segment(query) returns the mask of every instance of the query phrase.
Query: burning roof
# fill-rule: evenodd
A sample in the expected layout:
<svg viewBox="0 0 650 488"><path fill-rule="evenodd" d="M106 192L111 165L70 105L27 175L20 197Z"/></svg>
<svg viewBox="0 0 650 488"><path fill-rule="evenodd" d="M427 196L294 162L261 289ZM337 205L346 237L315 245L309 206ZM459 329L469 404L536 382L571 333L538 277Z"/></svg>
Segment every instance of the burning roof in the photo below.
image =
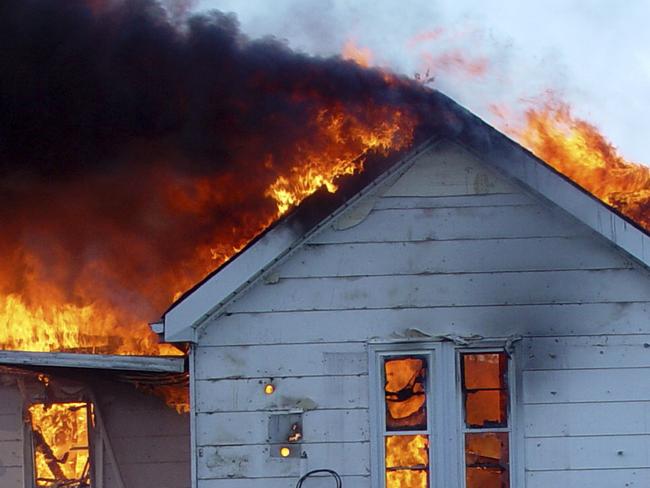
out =
<svg viewBox="0 0 650 488"><path fill-rule="evenodd" d="M146 324L185 290L230 258L281 216L321 187L332 193L344 182L343 176L366 171L369 177L432 133L454 135L469 129L444 97L413 80L336 57L320 58L292 51L283 43L274 39L251 40L240 32L235 17L217 12L192 17L183 25L176 24L158 3L148 0L130 2L73 0L62 5L45 0L6 0L0 4L0 46L4 47L0 69L0 130L4 142L0 147L0 217L5 227L0 239L0 348L36 351L68 351L117 354L182 354L172 346L159 343ZM585 148L599 152L614 165L595 164L600 181L627 172L635 182L601 197L647 229L648 172L621 159L601 140ZM530 131L521 132L521 140L550 163L581 160L584 153L553 149L559 136L552 131L558 115L541 113L528 122ZM568 118L560 136L569 134L577 121ZM579 172L567 174L589 189Z"/></svg>

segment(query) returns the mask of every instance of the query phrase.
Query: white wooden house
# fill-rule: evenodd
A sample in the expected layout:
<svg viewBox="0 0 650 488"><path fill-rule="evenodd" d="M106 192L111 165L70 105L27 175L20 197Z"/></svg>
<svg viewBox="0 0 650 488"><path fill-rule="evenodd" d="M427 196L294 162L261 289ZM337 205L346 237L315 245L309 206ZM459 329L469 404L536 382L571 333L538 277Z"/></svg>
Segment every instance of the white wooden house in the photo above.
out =
<svg viewBox="0 0 650 488"><path fill-rule="evenodd" d="M193 488L293 488L301 474L324 467L340 474L345 488L420 486L443 488L542 487L556 486L602 488L650 486L650 236L576 186L525 150L449 101L444 125L430 132L430 138L374 175L369 162L363 190L310 199L178 301L156 327L167 341L191 341L190 367ZM305 487L335 486L331 478L305 481Z"/></svg>
<svg viewBox="0 0 650 488"><path fill-rule="evenodd" d="M190 442L188 416L178 414L161 399L137 390L134 385L168 384L184 376L184 358L138 357L65 353L34 353L14 351L0 351L0 488L188 488L190 484Z"/></svg>

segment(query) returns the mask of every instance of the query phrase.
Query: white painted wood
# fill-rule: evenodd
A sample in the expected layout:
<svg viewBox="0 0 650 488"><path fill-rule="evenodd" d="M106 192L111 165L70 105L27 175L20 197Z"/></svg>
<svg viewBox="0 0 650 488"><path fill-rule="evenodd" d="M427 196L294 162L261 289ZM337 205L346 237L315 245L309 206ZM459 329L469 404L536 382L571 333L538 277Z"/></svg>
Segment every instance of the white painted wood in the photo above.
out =
<svg viewBox="0 0 650 488"><path fill-rule="evenodd" d="M23 473L23 466L19 467L5 467L1 468L0 477L0 486L8 488L24 488Z"/></svg>
<svg viewBox="0 0 650 488"><path fill-rule="evenodd" d="M8 351L0 350L0 364L6 364L36 366L44 366L91 369L128 370L158 372L184 372L184 357L169 357L135 356L89 354L50 352L38 352Z"/></svg>
<svg viewBox="0 0 650 488"><path fill-rule="evenodd" d="M198 484L198 488L295 488L299 477L298 475L293 477L274 477L235 479L211 479L199 480ZM369 476L342 476L342 483L344 488L371 488ZM303 488L336 488L335 482L332 477L311 477L303 484Z"/></svg>
<svg viewBox="0 0 650 488"><path fill-rule="evenodd" d="M268 345L233 347L227 348L201 347L197 348L197 358L198 366L195 378L201 380L205 379L283 377L298 375L302 376L345 375L366 374L368 369L365 345L358 343L339 343L335 344L310 344L310 354L304 355L304 345Z"/></svg>
<svg viewBox="0 0 650 488"><path fill-rule="evenodd" d="M526 338L523 344L524 362L523 366L526 370L545 369L612 368L635 367L650 367L650 335L621 336L617 335L550 338Z"/></svg>
<svg viewBox="0 0 650 488"><path fill-rule="evenodd" d="M521 193L504 193L500 194L469 195L455 196L433 197L392 197L384 195L375 202L374 209L378 210L395 209L414 209L475 207L485 207L531 205L539 205L539 201L531 196Z"/></svg>
<svg viewBox="0 0 650 488"><path fill-rule="evenodd" d="M415 328L434 336L452 332L459 335L481 334L487 337L496 337L513 335L544 336L599 334L624 334L649 333L650 304L621 302L615 303L487 306L461 307L435 307L364 310L316 311L264 313L240 313L224 316L204 329L199 341L203 345L237 345L330 342L342 341L365 341L372 337L385 339L403 337L407 329Z"/></svg>
<svg viewBox="0 0 650 488"><path fill-rule="evenodd" d="M650 435L625 435L627 436L585 437L568 437L528 439L526 443L526 467L531 470L581 469L604 469L650 467Z"/></svg>
<svg viewBox="0 0 650 488"><path fill-rule="evenodd" d="M197 446L213 445L226 445L262 444L268 441L270 412L236 412L197 414ZM369 432L368 411L364 409L337 409L335 410L312 410L304 412L302 416L302 429L304 442L369 442Z"/></svg>
<svg viewBox="0 0 650 488"><path fill-rule="evenodd" d="M529 403L560 403L593 402L650 401L650 368L609 369L569 370L539 371L523 371L524 387L524 402Z"/></svg>
<svg viewBox="0 0 650 488"><path fill-rule="evenodd" d="M625 402L593 403L566 403L550 405L527 405L525 409L525 434L527 438L544 437L581 436L605 436L650 434L650 401L627 401Z"/></svg>
<svg viewBox="0 0 650 488"><path fill-rule="evenodd" d="M279 458L270 456L270 450L279 446L266 445L242 446L199 447L199 478L247 478L299 476L301 458ZM310 466L325 466L336 471L341 475L369 475L369 468L368 443L302 443L302 449L306 454Z"/></svg>
<svg viewBox="0 0 650 488"><path fill-rule="evenodd" d="M294 279L284 279L269 285L259 284L229 307L229 312L251 312L309 310L331 310L444 306L509 305L524 304L579 303L634 301L650 301L650 280L647 275L636 270L618 270L584 271L573 271L450 274L446 275L419 275Z"/></svg>
<svg viewBox="0 0 650 488"><path fill-rule="evenodd" d="M22 440L5 440L0 442L0 472L3 468L18 467L22 468L23 464L22 455L23 449L22 444Z"/></svg>
<svg viewBox="0 0 650 488"><path fill-rule="evenodd" d="M571 487L608 488L620 487L625 488L633 488L650 486L650 468L642 467L622 469L577 470L541 471L527 472L526 479L526 488Z"/></svg>
<svg viewBox="0 0 650 488"><path fill-rule="evenodd" d="M281 278L390 275L433 273L486 272L623 268L633 268L631 261L620 253L613 253L611 247L592 238L552 238L497 239L407 242L397 243L357 243L322 245L305 245L294 258L281 266L274 273Z"/></svg>
<svg viewBox="0 0 650 488"><path fill-rule="evenodd" d="M406 173L386 192L386 196L426 196L477 195L496 193L507 193L516 190L514 186L495 174L493 170L482 164L468 152L453 144L443 143L428 151L419 158L410 170Z"/></svg>
<svg viewBox="0 0 650 488"><path fill-rule="evenodd" d="M407 242L431 240L443 240L534 237L554 237L586 235L588 231L570 222L567 217L537 205L498 206L419 209L397 209L375 210L358 226L346 230L326 232L315 237L309 241L314 244L323 243L376 242Z"/></svg>
<svg viewBox="0 0 650 488"><path fill-rule="evenodd" d="M350 376L294 377L275 379L276 391L271 396L263 393L264 380L197 380L197 412L218 412L268 410L282 410L299 408L304 410L332 408L368 408L367 376L363 375Z"/></svg>

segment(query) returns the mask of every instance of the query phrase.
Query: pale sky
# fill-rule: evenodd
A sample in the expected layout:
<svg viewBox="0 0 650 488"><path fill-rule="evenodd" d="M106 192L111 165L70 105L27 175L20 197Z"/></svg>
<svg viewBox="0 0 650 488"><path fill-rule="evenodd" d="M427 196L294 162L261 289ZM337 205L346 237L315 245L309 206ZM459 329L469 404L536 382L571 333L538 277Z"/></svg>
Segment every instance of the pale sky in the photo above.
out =
<svg viewBox="0 0 650 488"><path fill-rule="evenodd" d="M236 14L245 33L252 37L270 35L287 41L294 49L317 55L338 54L349 39L373 52L373 62L411 76L422 69L426 59L449 60L448 68L435 72L436 79L433 85L489 121L494 121L488 106L495 103L517 111L523 106L522 98L535 97L549 88L571 104L576 114L595 124L627 159L650 165L650 138L646 136L650 106L650 0L413 0L407 1L359 0L199 0L196 11L215 9ZM452 61L458 53L480 72L471 76ZM426 33L433 33L428 40L414 41L414 37Z"/></svg>

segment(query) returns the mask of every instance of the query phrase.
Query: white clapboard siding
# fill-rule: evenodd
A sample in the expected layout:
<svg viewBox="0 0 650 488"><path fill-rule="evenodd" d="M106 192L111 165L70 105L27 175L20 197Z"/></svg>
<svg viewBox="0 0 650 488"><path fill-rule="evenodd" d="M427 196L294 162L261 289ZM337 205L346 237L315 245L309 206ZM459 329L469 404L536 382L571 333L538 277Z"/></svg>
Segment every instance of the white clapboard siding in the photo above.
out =
<svg viewBox="0 0 650 488"><path fill-rule="evenodd" d="M606 488L638 488L650 486L650 468L611 469L585 470L566 470L544 471L534 471L526 473L526 488L571 487Z"/></svg>
<svg viewBox="0 0 650 488"><path fill-rule="evenodd" d="M574 403L527 405L525 409L525 436L529 438L542 437L577 436L600 436L634 434L650 434L650 401L625 401L627 402L591 403Z"/></svg>
<svg viewBox="0 0 650 488"><path fill-rule="evenodd" d="M197 393L196 408L198 412L212 412L276 410L299 408L306 410L321 408L368 408L368 383L366 375L348 376L292 377L275 379L276 391L271 395L266 395L263 390L264 380L243 379L237 380L197 380Z"/></svg>
<svg viewBox="0 0 650 488"><path fill-rule="evenodd" d="M564 437L528 439L525 446L526 460L526 465L529 470L584 469L615 468L627 468L646 467L650 466L650 435L627 435L623 436L610 436Z"/></svg>
<svg viewBox="0 0 650 488"><path fill-rule="evenodd" d="M432 335L454 333L460 335L480 334L487 337L497 337L515 335L547 336L621 333L628 334L647 332L650 307L649 303L612 303L486 306L464 307L434 307L390 309L287 312L239 313L222 316L202 329L199 341L201 345L218 346L354 341L365 341L371 338L391 338L410 328L417 328Z"/></svg>
<svg viewBox="0 0 650 488"><path fill-rule="evenodd" d="M206 479L198 481L198 488L295 488L299 475L293 477L259 478L231 479ZM371 488L370 476L342 476L342 483L344 488ZM333 488L336 486L333 478L329 476L318 477L314 476L309 478L303 485L304 488Z"/></svg>
<svg viewBox="0 0 650 488"><path fill-rule="evenodd" d="M229 312L250 312L308 310L333 310L377 308L534 304L555 303L580 303L638 301L650 301L650 280L647 275L636 270L617 270L585 271L571 271L518 272L514 273L479 273L436 275L377 276L363 277L294 279L283 279L273 284L259 284L229 307Z"/></svg>
<svg viewBox="0 0 650 488"><path fill-rule="evenodd" d="M280 447L266 444L262 445L207 447L199 447L199 455L198 478L248 478L294 476L299 475L301 458L287 458L271 457L270 450ZM322 465L334 470L341 475L367 475L370 471L370 464L368 443L302 443L301 448L306 454L308 459L318 459Z"/></svg>
<svg viewBox="0 0 650 488"><path fill-rule="evenodd" d="M22 440L7 440L5 441L0 441L0 471L6 467L23 467L23 445Z"/></svg>
<svg viewBox="0 0 650 488"><path fill-rule="evenodd" d="M0 415L4 414L21 416L22 410L22 398L17 386L15 384L5 385L0 384L0 397L2 401L0 401Z"/></svg>
<svg viewBox="0 0 650 488"><path fill-rule="evenodd" d="M21 417L15 414L0 414L0 441L9 441L22 440L23 435L22 431L23 429L23 425Z"/></svg>
<svg viewBox="0 0 650 488"><path fill-rule="evenodd" d="M126 488L188 488L190 485L188 471L188 461L187 459L182 462L126 464L120 467ZM118 485L111 479L111 470L106 470L106 481L104 485L107 488L113 487ZM153 484L151 480L155 480Z"/></svg>
<svg viewBox="0 0 650 488"><path fill-rule="evenodd" d="M507 193L517 190L515 185L499 176L491 169L484 165L470 153L454 144L443 142L430 149L420 156L409 170L394 184L386 192L386 196L425 196L478 195L496 193Z"/></svg>
<svg viewBox="0 0 650 488"><path fill-rule="evenodd" d="M24 469L22 466L18 467L5 467L3 466L0 470L0 485L3 488L22 488L26 486L24 483Z"/></svg>
<svg viewBox="0 0 650 488"><path fill-rule="evenodd" d="M300 375L301 376L345 375L366 374L368 369L366 345L359 343L338 343L336 344L313 344L309 346L309 353L305 355L305 346L300 344L246 346L225 348L201 347L197 349L197 358L196 379L202 379L280 377Z"/></svg>
<svg viewBox="0 0 650 488"><path fill-rule="evenodd" d="M274 276L281 278L298 278L344 276L398 275L429 273L459 273L546 270L564 270L630 268L633 264L621 254L612 252L611 247L597 240L586 238L551 237L544 238L467 240L449 241L428 241L401 243L357 243L305 246L288 262L274 271Z"/></svg>
<svg viewBox="0 0 650 488"><path fill-rule="evenodd" d="M637 367L650 367L650 335L601 335L595 336L544 338L526 338L523 342L523 349L522 368L526 370L553 369L608 368Z"/></svg>
<svg viewBox="0 0 650 488"><path fill-rule="evenodd" d="M310 243L382 242L407 242L429 240L444 240L567 236L592 235L590 231L571 224L565 216L560 216L540 206L534 205L498 206L446 208L418 209L392 209L372 211L366 219L357 226L345 230L324 232L311 239Z"/></svg>
<svg viewBox="0 0 650 488"><path fill-rule="evenodd" d="M197 414L197 442L198 446L216 445L229 445L260 444L268 442L270 412L228 412L223 413ZM367 409L340 409L335 410L312 410L304 412L302 416L302 430L304 442L361 442L369 440L369 422Z"/></svg>
<svg viewBox="0 0 650 488"><path fill-rule="evenodd" d="M520 193L503 193L501 194L469 195L455 196L429 197L390 197L384 196L375 202L373 208L377 210L396 209L456 208L463 207L490 206L490 207L499 206L536 205L540 202L527 195Z"/></svg>
<svg viewBox="0 0 650 488"><path fill-rule="evenodd" d="M593 402L650 401L650 368L639 368L619 369L598 369L537 371L523 371L524 403L560 403Z"/></svg>

